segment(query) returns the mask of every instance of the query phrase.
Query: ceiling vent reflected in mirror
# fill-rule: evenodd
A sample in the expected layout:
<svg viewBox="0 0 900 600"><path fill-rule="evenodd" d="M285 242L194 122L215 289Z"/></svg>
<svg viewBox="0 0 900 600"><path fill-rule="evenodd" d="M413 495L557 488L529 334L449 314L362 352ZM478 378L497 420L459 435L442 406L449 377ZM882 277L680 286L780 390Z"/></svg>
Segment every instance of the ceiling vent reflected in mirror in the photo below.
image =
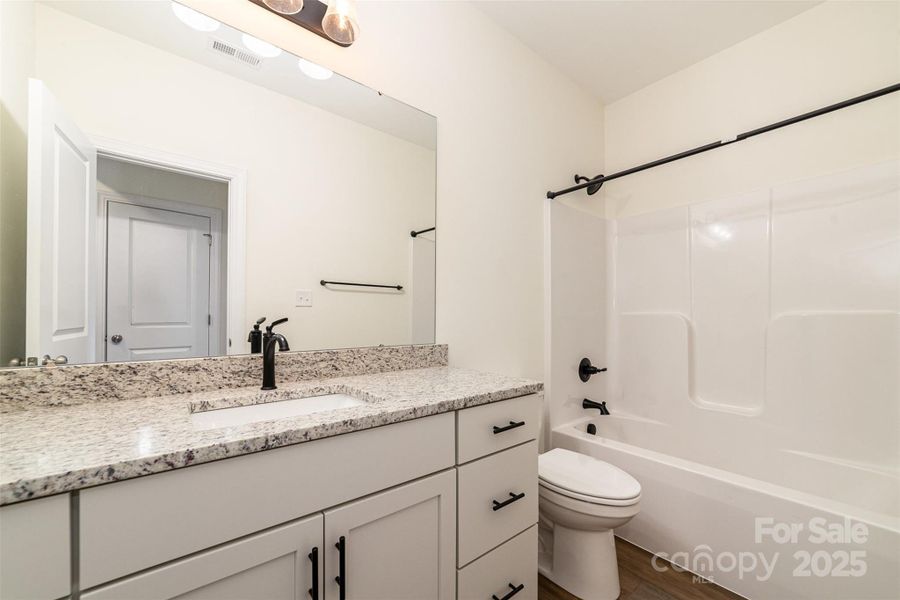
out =
<svg viewBox="0 0 900 600"><path fill-rule="evenodd" d="M262 58L248 51L236 47L219 39L211 37L209 41L209 47L212 51L225 56L235 61L240 62L254 69L258 68L262 61Z"/></svg>

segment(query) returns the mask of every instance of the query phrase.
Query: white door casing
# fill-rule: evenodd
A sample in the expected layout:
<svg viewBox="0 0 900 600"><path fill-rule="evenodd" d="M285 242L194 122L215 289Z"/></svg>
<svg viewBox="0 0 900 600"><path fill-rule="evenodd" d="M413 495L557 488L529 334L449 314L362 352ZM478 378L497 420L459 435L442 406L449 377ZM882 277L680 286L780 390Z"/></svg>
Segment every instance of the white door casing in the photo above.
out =
<svg viewBox="0 0 900 600"><path fill-rule="evenodd" d="M28 147L26 329L26 354L32 357L65 355L70 363L95 362L97 353L98 341L97 321L98 301L97 285L98 259L96 251L96 149L63 110L41 80L29 79Z"/></svg>
<svg viewBox="0 0 900 600"><path fill-rule="evenodd" d="M116 202L109 202L107 212L107 302L106 359L110 361L143 360L209 356L210 308L210 217Z"/></svg>
<svg viewBox="0 0 900 600"><path fill-rule="evenodd" d="M221 343L226 349L227 354L244 354L250 351L246 339L247 325L244 321L246 249L246 186L247 174L244 169L212 162L94 134L89 136L97 147L99 154L108 158L141 164L150 167L228 182L227 232L223 232L223 238L227 239L225 264L227 272L220 277L227 290L227 305L222 316L226 324L226 334Z"/></svg>

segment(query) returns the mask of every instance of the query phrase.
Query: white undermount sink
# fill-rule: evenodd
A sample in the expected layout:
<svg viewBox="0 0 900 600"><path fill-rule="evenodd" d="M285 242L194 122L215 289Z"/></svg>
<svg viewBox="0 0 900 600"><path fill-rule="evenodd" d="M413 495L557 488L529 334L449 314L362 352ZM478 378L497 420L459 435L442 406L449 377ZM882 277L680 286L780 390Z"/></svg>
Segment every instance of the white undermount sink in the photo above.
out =
<svg viewBox="0 0 900 600"><path fill-rule="evenodd" d="M191 414L192 423L196 429L204 430L243 425L251 423L273 420L363 405L364 401L345 394L334 393L303 398L291 399L198 412Z"/></svg>

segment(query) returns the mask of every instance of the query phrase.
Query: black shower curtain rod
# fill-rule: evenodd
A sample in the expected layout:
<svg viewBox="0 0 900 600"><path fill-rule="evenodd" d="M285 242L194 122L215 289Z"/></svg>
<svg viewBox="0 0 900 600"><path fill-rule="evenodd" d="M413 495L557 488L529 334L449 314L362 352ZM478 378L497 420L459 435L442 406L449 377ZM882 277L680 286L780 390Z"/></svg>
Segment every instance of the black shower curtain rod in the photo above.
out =
<svg viewBox="0 0 900 600"><path fill-rule="evenodd" d="M895 92L900 91L900 84L896 84L806 113L765 126L742 133L732 138L714 142L605 176L601 175L591 179L579 175L575 176L576 185L554 192L549 190L546 195L548 199L590 187L589 194L595 193L604 182L642 171L728 145L787 126Z"/></svg>

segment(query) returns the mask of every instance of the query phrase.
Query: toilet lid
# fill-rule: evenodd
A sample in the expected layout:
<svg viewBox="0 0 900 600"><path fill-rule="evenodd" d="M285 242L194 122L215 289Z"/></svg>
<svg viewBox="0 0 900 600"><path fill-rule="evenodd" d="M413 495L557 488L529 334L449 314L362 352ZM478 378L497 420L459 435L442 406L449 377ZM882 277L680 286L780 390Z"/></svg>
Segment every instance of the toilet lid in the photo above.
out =
<svg viewBox="0 0 900 600"><path fill-rule="evenodd" d="M636 498L641 494L641 487L638 481L621 469L610 464L589 456L563 449L556 448L539 456L539 478L562 491L569 491L582 496L601 499L624 500Z"/></svg>

